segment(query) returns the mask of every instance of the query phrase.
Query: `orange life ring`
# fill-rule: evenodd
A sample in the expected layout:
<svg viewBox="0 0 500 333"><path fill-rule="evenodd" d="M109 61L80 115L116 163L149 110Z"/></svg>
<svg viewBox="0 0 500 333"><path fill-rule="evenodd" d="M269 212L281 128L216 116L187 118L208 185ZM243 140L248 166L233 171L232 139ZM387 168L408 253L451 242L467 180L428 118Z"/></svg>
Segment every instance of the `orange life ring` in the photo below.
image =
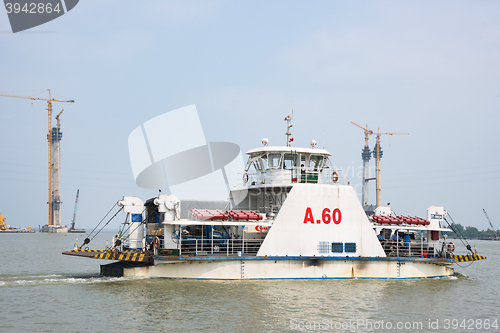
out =
<svg viewBox="0 0 500 333"><path fill-rule="evenodd" d="M154 248L156 249L160 248L160 239L157 237L155 237L153 243Z"/></svg>
<svg viewBox="0 0 500 333"><path fill-rule="evenodd" d="M331 177L333 182L337 182L339 178L338 173L335 171L334 170Z"/></svg>
<svg viewBox="0 0 500 333"><path fill-rule="evenodd" d="M247 183L249 178L247 173L244 173L243 176L243 182L246 184Z"/></svg>
<svg viewBox="0 0 500 333"><path fill-rule="evenodd" d="M453 242L449 242L447 245L447 248L448 252L454 252L455 248L455 244Z"/></svg>

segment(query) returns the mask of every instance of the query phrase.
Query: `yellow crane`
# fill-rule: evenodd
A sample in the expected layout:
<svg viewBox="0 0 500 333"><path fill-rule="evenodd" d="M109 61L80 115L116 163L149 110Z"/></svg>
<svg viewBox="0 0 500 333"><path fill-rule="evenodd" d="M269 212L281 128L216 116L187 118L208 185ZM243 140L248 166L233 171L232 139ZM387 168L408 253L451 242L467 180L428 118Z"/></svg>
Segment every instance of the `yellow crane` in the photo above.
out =
<svg viewBox="0 0 500 333"><path fill-rule="evenodd" d="M55 117L57 121L57 128L60 129L60 118L59 118L62 113L63 113L64 109L62 109L60 113L55 116L57 117Z"/></svg>
<svg viewBox="0 0 500 333"><path fill-rule="evenodd" d="M4 214L0 213L0 230L5 230L7 227L4 221L3 215Z"/></svg>
<svg viewBox="0 0 500 333"><path fill-rule="evenodd" d="M376 144L373 152L376 162L376 206L378 207L382 205L381 192L381 183L380 164L380 160L382 153L380 146L380 135L409 135L409 133L383 133L379 132L380 128L377 129L377 132L372 132L374 131L368 129L368 124L365 128L351 121L351 123L360 128L364 130L365 134L365 147L364 152L365 154L367 150L369 153L368 143L370 135L376 135ZM365 198L365 188L367 193L367 184L368 180L367 175L368 171L366 166L369 159L369 155L367 158L364 153L363 160L365 161L365 172L363 192L363 201L368 200L367 194ZM363 205L367 204L364 201Z"/></svg>
<svg viewBox="0 0 500 333"><path fill-rule="evenodd" d="M48 172L48 215L48 225L54 225L54 215L53 206L55 198L53 194L55 190L59 191L60 188L54 189L53 182L53 146L52 123L52 102L74 103L74 100L60 100L52 98L50 89L47 89L48 93L48 98L35 97L31 96L24 96L9 94L0 93L0 96L28 99L35 101L36 100L47 101L48 105ZM59 116L62 112L57 115L58 127L60 127ZM59 203L60 198L57 198Z"/></svg>

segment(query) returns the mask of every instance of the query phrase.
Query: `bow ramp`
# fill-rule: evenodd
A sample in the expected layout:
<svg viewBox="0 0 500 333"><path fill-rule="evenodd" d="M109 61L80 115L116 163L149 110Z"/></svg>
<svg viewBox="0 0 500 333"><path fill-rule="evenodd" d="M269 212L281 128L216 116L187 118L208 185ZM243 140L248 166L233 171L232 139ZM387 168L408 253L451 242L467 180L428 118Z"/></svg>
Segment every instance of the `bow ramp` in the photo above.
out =
<svg viewBox="0 0 500 333"><path fill-rule="evenodd" d="M475 253L471 254L465 255L451 255L450 258L456 260L456 262L468 262L481 260L488 259L484 256L482 256Z"/></svg>
<svg viewBox="0 0 500 333"><path fill-rule="evenodd" d="M106 250L93 250L75 249L77 250L66 251L61 254L71 255L97 259L116 260L130 262L148 262L152 259L151 255L145 252L139 251L128 251Z"/></svg>

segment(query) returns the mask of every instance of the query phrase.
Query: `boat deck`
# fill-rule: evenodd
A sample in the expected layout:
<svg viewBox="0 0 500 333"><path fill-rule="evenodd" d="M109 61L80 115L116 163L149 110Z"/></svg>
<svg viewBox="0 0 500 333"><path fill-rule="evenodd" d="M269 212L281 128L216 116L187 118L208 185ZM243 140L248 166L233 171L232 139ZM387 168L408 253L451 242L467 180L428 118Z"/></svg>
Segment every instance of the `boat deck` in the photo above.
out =
<svg viewBox="0 0 500 333"><path fill-rule="evenodd" d="M237 256L239 255L232 255L228 256L220 254L216 254L212 255L205 255L201 256L191 255L170 255L166 256L158 255L153 256L153 259L159 263L177 263L183 261L211 261L234 260L298 260L321 261L327 260L330 261L406 261L411 261L426 262L444 265L450 265L455 262L455 258L441 258L401 257L360 257L338 256L267 256L245 255Z"/></svg>

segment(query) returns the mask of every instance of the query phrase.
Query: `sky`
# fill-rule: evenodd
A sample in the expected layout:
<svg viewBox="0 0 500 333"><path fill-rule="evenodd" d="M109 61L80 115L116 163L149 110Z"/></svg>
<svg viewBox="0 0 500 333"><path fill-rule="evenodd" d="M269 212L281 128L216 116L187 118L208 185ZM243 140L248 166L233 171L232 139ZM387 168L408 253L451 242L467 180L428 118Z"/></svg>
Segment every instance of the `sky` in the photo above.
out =
<svg viewBox="0 0 500 333"><path fill-rule="evenodd" d="M286 122L282 120L293 110L293 145L307 147L312 138L332 153L332 164L345 170L346 178L361 197L363 132L350 121L383 132L406 132L410 135L382 136L382 201L389 202L397 214L425 217L427 207L443 205L457 224L485 229L489 226L482 210L486 209L496 229L500 229L499 195L500 179L500 155L496 153L500 120L500 2L496 1L274 1L183 1L81 0L73 10L55 20L23 32L12 34L6 12L0 11L0 93L46 97L49 88L55 98L76 100L74 104L54 103L54 115L62 109L61 178L62 224L71 224L76 190L81 190L76 226L92 229L122 196L137 196L144 200L156 196L158 191L139 188L135 183L128 152L128 135L144 122L169 111L195 103L207 142L234 142L244 151L261 146L261 138L269 138L269 145L285 145ZM12 226L23 227L47 224L47 102L5 97L0 97L0 211ZM370 202L375 203L375 186L371 183ZM371 137L370 148L376 143Z"/></svg>

